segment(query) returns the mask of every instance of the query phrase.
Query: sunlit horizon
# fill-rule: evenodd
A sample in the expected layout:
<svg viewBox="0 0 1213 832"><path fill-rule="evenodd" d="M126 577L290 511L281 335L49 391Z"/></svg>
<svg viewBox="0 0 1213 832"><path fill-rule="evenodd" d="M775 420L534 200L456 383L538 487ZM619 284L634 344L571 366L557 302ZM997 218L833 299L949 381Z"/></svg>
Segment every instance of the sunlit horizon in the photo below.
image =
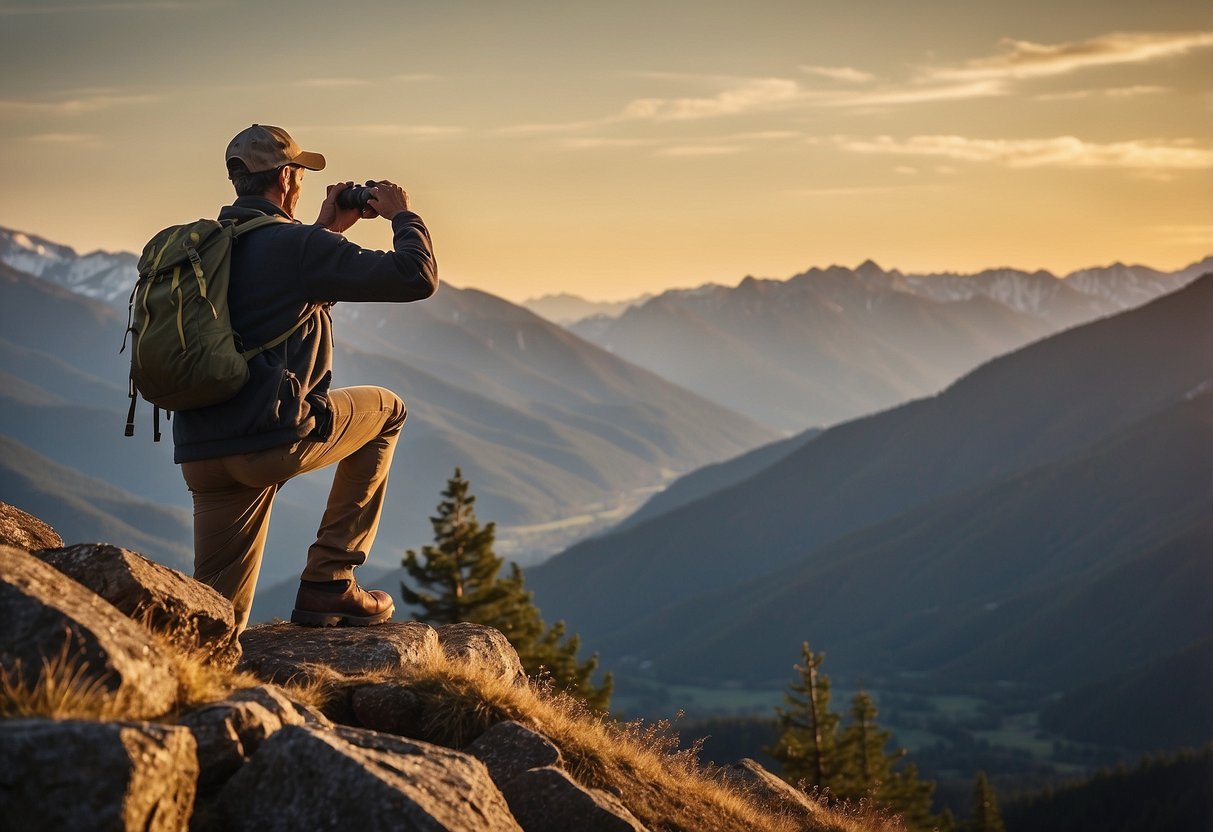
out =
<svg viewBox="0 0 1213 832"><path fill-rule="evenodd" d="M148 2L1 2L0 159L7 176L0 197L0 224L77 249L136 252L161 227L213 214L232 198L220 158L230 136L254 121L286 127L305 148L326 154L329 169L308 175L297 215L310 223L328 182L383 177L402 183L431 228L444 280L518 301L564 292L603 302L754 277L782 280L814 267L855 266L867 260L904 273L972 273L995 268L1064 273L1121 262L1174 272L1213 253L1213 132L1210 120L1213 18L1193 4L1084 3L995 3L959 17L940 1L908 7L884 0L856 10L828 4L768 0L740 9L728 4L620 2L608 8L459 2L421 8L381 1L346 4L339 13L319 2L239 4L225 0ZM391 245L387 224L363 221L347 235L370 248ZM209 48L182 49L183 36Z"/></svg>

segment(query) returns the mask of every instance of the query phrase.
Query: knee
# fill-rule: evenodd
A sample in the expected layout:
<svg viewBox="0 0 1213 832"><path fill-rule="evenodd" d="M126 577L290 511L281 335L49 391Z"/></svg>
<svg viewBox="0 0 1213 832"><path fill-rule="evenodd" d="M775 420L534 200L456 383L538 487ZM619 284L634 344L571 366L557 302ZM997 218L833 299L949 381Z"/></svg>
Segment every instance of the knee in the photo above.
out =
<svg viewBox="0 0 1213 832"><path fill-rule="evenodd" d="M399 434L407 418L407 407L404 401L392 391L384 389L383 394L384 398L383 407L388 413L388 417L384 427L384 434Z"/></svg>

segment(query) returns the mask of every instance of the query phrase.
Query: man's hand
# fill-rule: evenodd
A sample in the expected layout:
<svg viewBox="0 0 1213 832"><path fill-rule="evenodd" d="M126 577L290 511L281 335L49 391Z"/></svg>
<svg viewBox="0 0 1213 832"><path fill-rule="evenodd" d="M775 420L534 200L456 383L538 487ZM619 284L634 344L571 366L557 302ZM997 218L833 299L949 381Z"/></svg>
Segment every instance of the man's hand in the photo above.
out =
<svg viewBox="0 0 1213 832"><path fill-rule="evenodd" d="M386 180L380 180L372 189L370 204L376 214L390 220L399 212L409 210L409 201L408 194L399 186Z"/></svg>
<svg viewBox="0 0 1213 832"><path fill-rule="evenodd" d="M322 204L315 224L322 226L331 231L341 233L348 229L360 218L370 218L376 216L376 210L369 206L361 209L357 208L341 208L336 202L338 194L355 185L351 181L327 186L325 199Z"/></svg>

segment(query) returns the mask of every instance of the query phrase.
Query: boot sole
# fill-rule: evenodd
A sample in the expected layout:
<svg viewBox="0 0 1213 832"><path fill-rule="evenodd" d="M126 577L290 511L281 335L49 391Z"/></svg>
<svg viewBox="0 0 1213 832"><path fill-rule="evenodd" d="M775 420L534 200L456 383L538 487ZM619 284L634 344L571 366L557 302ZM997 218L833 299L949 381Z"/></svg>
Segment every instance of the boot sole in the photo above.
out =
<svg viewBox="0 0 1213 832"><path fill-rule="evenodd" d="M343 614L325 613L293 609L291 617L291 623L303 626L314 627L355 626L368 626L383 623L390 619L394 611L394 606L374 616L356 616Z"/></svg>

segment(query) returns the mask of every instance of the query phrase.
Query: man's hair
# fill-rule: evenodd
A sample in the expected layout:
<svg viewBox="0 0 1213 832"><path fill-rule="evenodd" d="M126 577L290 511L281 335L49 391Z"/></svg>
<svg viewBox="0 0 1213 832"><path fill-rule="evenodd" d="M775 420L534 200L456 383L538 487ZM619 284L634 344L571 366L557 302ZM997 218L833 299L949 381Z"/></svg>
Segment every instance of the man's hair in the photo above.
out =
<svg viewBox="0 0 1213 832"><path fill-rule="evenodd" d="M232 159L227 162L229 177L233 184L237 196L263 196L277 181L280 168L253 173L249 172L244 162L239 159Z"/></svg>

